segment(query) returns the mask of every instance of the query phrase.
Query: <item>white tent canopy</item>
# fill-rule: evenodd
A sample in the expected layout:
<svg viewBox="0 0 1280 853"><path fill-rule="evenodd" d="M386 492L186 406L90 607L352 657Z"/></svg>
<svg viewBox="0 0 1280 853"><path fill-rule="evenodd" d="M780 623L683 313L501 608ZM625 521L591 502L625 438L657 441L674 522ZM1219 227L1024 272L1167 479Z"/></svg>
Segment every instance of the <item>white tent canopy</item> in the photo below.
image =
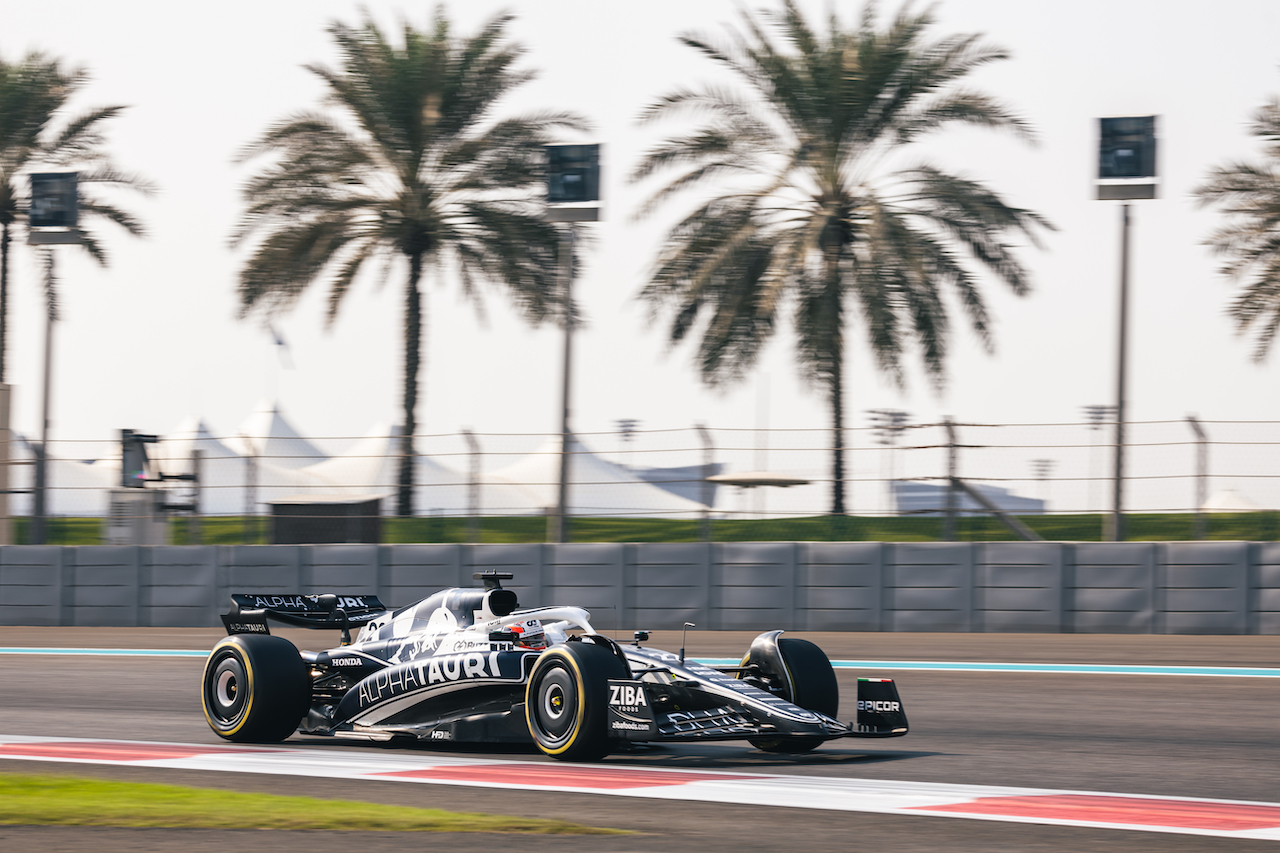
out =
<svg viewBox="0 0 1280 853"><path fill-rule="evenodd" d="M628 469L591 453L577 438L571 440L568 473L570 515L626 517L699 518L705 509L702 504L680 497L641 479ZM489 481L519 484L532 493L541 507L554 508L558 502L561 438L554 437L527 456L486 476Z"/></svg>
<svg viewBox="0 0 1280 853"><path fill-rule="evenodd" d="M399 480L400 440L402 429L383 423L376 426L346 452L301 470L325 484L332 493L353 495L373 493L384 495L383 514L395 513L394 502ZM414 511L416 515L470 515L472 498L469 478L428 456L418 456L415 461ZM489 481L482 477L478 484L479 512L483 515L526 515L541 512L535 498L527 489L509 483Z"/></svg>
<svg viewBox="0 0 1280 853"><path fill-rule="evenodd" d="M77 460L51 458L47 464L47 513L52 516L94 517L106 515L108 509L108 490L120 486L120 462L116 460L114 468ZM10 487L19 492L10 496L10 512L14 515L30 515L34 501L31 492L35 479L34 452L29 442L20 434L12 433L15 440L10 443L11 461L21 463L11 468Z"/></svg>
<svg viewBox="0 0 1280 853"><path fill-rule="evenodd" d="M1234 489L1223 489L1212 496L1201 506L1202 510L1209 512L1254 512L1263 509Z"/></svg>
<svg viewBox="0 0 1280 853"><path fill-rule="evenodd" d="M158 444L148 450L149 459L164 472L188 471L194 450L199 449L205 462L217 459L240 459L241 455L213 436L203 420L190 415L170 431L162 436Z"/></svg>
<svg viewBox="0 0 1280 853"><path fill-rule="evenodd" d="M303 470L278 466L267 460L243 456L214 436L201 418L189 417L164 436L149 455L156 473L181 474L191 473L193 450L201 450L200 481L200 506L202 514L231 515L261 512L262 504L278 498L324 489L325 484ZM181 501L191 494L191 485L180 481L170 485Z"/></svg>
<svg viewBox="0 0 1280 853"><path fill-rule="evenodd" d="M227 446L241 456L252 456L279 468L296 469L315 464L326 459L327 455L306 439L302 437L284 417L277 402L273 400L262 400L251 415L242 422L236 435L227 439Z"/></svg>
<svg viewBox="0 0 1280 853"><path fill-rule="evenodd" d="M200 513L210 515L262 514L270 501L301 496L381 496L383 514L394 514L400 455L399 428L379 423L346 451L328 458L285 420L278 405L267 400L241 426L241 435L220 440L201 418L188 417L147 448L153 476L191 473L194 451L200 450ZM540 515L557 506L561 440L556 436L532 453L492 473L481 473L474 489L470 476L439 462L436 456L420 455L415 459L415 515L471 515L476 500L481 515ZM583 516L699 518L705 510L701 504L644 481L629 469L597 456L575 439L569 466L570 514ZM109 511L108 491L121 487L119 453L94 461L50 459L48 508L51 515L101 517ZM192 499L192 483L177 480L147 486L151 490L168 489L170 502L184 503ZM13 488L30 489L33 466L23 465L14 470ZM13 514L30 514L30 495L15 495L10 504ZM19 439L10 448L14 459L32 458L31 448Z"/></svg>

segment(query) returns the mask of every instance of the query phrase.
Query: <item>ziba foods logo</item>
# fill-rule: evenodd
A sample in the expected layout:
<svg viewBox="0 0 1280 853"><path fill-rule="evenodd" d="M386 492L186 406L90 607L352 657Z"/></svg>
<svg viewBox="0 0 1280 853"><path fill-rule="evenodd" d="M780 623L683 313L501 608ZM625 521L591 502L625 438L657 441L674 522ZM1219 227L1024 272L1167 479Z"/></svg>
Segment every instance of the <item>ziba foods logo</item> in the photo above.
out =
<svg viewBox="0 0 1280 853"><path fill-rule="evenodd" d="M610 685L610 693L609 704L615 707L636 712L640 706L647 706L647 700L643 688L638 686L624 685Z"/></svg>

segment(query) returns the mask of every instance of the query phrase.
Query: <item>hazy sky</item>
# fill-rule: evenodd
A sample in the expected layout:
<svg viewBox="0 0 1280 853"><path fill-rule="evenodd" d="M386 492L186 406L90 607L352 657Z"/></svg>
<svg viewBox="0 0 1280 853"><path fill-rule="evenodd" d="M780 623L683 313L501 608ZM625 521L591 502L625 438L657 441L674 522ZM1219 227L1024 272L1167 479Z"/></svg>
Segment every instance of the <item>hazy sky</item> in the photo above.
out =
<svg viewBox="0 0 1280 853"><path fill-rule="evenodd" d="M849 355L847 399L850 426L864 426L866 409L900 407L922 422L950 415L973 422L1079 422L1082 405L1113 402L1120 211L1117 203L1092 201L1096 116L1159 114L1161 199L1134 203L1130 401L1135 419L1280 419L1276 358L1257 366L1223 314L1232 291L1201 243L1218 218L1193 206L1188 194L1213 164L1260 152L1246 130L1250 114L1280 86L1280 3L1268 0L1202 2L943 0L935 35L979 31L1014 55L971 80L1016 108L1038 130L1039 146L976 130L947 131L927 151L931 159L989 182L1016 204L1039 210L1061 229L1022 255L1036 277L1034 294L1018 300L988 282L998 350L988 357L958 321L946 390L939 395L923 380L914 357L906 391L876 375L859 330ZM277 118L318 104L322 87L303 64L334 62L327 22L357 22L362 4L340 0L225 1L215 4L0 1L0 51L8 61L35 47L88 67L93 77L75 106L131 105L108 129L117 162L156 181L158 196L125 201L149 225L150 237L138 241L102 226L112 263L102 270L69 249L58 249L64 316L56 331L53 438L109 439L122 427L163 433L188 415L202 415L216 433L232 433L263 396L276 396L299 430L319 438L361 435L375 422L399 419L401 348L401 279L379 290L371 279L355 287L335 325L325 329L321 287L278 323L295 367L283 369L261 322L235 320L235 276L244 255L229 249L228 237L241 209L240 188L250 168L232 162L236 151ZM509 33L529 48L526 64L541 74L506 105L513 112L546 107L577 110L596 126L587 139L605 145L604 218L576 289L591 323L576 342L575 427L582 433L610 431L621 417L639 419L642 428L755 427L825 428L830 419L822 398L798 382L788 334L779 335L747 382L723 392L706 389L696 377L688 347L672 351L635 297L663 230L683 209L680 203L639 224L632 217L647 188L626 185L625 174L666 128L635 125L643 105L676 85L712 79L713 65L674 40L683 30L718 35L740 7L720 0L658 0L629 4L582 0L501 3L473 0L447 7L464 32L504 7L518 15ZM561 335L555 327L528 329L493 291L482 322L448 280L429 282L420 422L425 433L557 431ZM15 243L10 312L14 428L37 433L43 333L41 294L32 250ZM429 22L431 3L364 3L382 24ZM855 19L861 2L805 0L806 12Z"/></svg>

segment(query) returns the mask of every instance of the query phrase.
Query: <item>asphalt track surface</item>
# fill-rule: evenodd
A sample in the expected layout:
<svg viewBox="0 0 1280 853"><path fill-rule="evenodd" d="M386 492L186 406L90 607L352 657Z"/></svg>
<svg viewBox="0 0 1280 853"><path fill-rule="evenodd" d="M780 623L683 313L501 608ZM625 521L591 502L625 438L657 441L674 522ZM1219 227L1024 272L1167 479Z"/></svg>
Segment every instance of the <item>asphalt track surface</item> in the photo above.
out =
<svg viewBox="0 0 1280 853"><path fill-rule="evenodd" d="M1280 802L1280 678L928 672L903 670L869 673L896 678L913 730L901 740L832 742L809 756L779 758L737 743L653 748L609 758L615 765L1040 788ZM616 798L598 795L129 767L0 761L0 772L50 772L564 819L637 831L622 837L515 836L300 833L233 831L0 827L0 849L54 851L181 850L192 853L267 843L314 851L376 851L459 844L537 851L823 851L827 850L960 851L1115 850L1135 851L1278 850L1277 842L956 819ZM204 723L198 704L201 659L0 655L0 734L221 744ZM816 641L834 659L1280 667L1280 637L1206 637L1071 635L829 634L796 634ZM222 635L217 630L0 628L0 647L206 649ZM740 656L753 634L691 632L687 644L692 657ZM318 749L388 749L296 736L289 745ZM843 716L851 716L857 672L840 669ZM474 749L461 754L543 761L535 751ZM317 649L332 641L327 633L284 631L298 645ZM679 633L655 632L650 645L678 649ZM433 756L454 751L425 746Z"/></svg>

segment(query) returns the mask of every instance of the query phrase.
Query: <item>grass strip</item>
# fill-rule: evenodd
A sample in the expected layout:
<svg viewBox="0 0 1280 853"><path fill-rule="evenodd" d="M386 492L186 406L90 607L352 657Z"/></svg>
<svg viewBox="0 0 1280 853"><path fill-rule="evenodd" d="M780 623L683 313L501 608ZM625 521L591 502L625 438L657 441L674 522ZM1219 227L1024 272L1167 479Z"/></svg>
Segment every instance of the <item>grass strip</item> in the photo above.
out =
<svg viewBox="0 0 1280 853"><path fill-rule="evenodd" d="M597 828L556 820L488 815L350 801L227 791L162 784L124 782L56 775L0 774L0 825L90 826L172 828L522 833L531 834L626 834L623 830Z"/></svg>

